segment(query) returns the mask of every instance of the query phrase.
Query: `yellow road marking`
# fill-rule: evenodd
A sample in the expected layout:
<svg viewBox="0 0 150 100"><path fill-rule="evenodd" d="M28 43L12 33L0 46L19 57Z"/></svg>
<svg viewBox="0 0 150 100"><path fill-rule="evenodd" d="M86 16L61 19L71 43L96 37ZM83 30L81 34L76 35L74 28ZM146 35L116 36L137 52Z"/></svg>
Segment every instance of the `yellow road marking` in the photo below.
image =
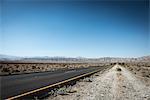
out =
<svg viewBox="0 0 150 100"><path fill-rule="evenodd" d="M50 85L37 89L24 93L19 95L8 98L5 100L11 100L19 98L27 95L32 94L36 92L44 90L49 88L55 86L68 82L82 77L85 76L92 74L101 70L100 68L99 70L98 70L91 72L78 76L74 77L70 79L65 80L54 84Z"/></svg>

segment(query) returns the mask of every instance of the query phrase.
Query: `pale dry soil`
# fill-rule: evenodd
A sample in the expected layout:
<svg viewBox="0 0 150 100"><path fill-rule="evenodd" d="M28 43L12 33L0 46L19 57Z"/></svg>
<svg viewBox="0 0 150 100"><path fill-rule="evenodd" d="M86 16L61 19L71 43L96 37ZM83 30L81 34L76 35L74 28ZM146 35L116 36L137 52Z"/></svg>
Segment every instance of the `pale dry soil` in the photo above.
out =
<svg viewBox="0 0 150 100"><path fill-rule="evenodd" d="M92 80L92 82L79 82L75 85L72 88L73 91L77 91L74 93L68 93L68 95L57 95L56 97L52 98L48 98L48 100L150 100L150 87L149 85L145 85L145 83L138 78L131 72L122 66L116 65L115 66L108 70L102 73L103 72L96 73L95 75L91 76ZM117 71L116 69L120 67L121 71Z"/></svg>

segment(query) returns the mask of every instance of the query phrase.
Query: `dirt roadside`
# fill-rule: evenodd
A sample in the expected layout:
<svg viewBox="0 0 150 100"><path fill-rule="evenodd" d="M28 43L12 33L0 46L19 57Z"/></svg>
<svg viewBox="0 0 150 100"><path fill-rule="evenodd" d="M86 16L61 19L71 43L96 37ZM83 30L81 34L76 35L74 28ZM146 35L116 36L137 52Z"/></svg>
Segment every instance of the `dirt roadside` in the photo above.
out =
<svg viewBox="0 0 150 100"><path fill-rule="evenodd" d="M47 100L150 100L150 86L148 86L141 80L137 77L132 72L122 66L116 65L112 68L102 73L102 72L97 73L94 75L90 77L92 81L93 82L87 82L83 81L79 82L71 88L73 89L71 90L77 91L74 93L68 93L68 95L58 95L52 99L53 98L47 98Z"/></svg>

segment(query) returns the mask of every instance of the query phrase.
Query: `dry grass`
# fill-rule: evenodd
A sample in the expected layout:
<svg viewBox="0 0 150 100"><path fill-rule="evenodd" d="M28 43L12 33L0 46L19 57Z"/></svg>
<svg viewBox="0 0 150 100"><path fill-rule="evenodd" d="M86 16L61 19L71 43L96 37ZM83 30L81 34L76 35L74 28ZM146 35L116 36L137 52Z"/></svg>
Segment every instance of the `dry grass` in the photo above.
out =
<svg viewBox="0 0 150 100"><path fill-rule="evenodd" d="M4 63L6 64L0 64L0 69L1 75L4 74L16 74L27 73L38 72L53 71L60 69L64 70L67 69L82 68L84 68L96 66L105 66L105 64L96 64L90 63L92 64L86 63L8 63L10 64Z"/></svg>

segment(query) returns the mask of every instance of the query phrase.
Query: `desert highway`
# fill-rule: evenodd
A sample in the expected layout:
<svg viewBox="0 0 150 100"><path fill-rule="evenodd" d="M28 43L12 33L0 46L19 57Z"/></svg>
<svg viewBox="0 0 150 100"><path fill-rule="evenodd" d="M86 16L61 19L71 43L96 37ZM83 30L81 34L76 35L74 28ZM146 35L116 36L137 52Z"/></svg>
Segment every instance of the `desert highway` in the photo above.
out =
<svg viewBox="0 0 150 100"><path fill-rule="evenodd" d="M1 99L5 99L13 97L21 94L26 93L30 91L32 91L40 88L45 87L48 85L54 84L71 78L84 74L97 70L101 69L101 70L105 68L101 67L92 67L90 68L84 68L68 70L64 71L65 70L61 71L51 72L35 73L29 74L16 75L2 76L1 77Z"/></svg>

